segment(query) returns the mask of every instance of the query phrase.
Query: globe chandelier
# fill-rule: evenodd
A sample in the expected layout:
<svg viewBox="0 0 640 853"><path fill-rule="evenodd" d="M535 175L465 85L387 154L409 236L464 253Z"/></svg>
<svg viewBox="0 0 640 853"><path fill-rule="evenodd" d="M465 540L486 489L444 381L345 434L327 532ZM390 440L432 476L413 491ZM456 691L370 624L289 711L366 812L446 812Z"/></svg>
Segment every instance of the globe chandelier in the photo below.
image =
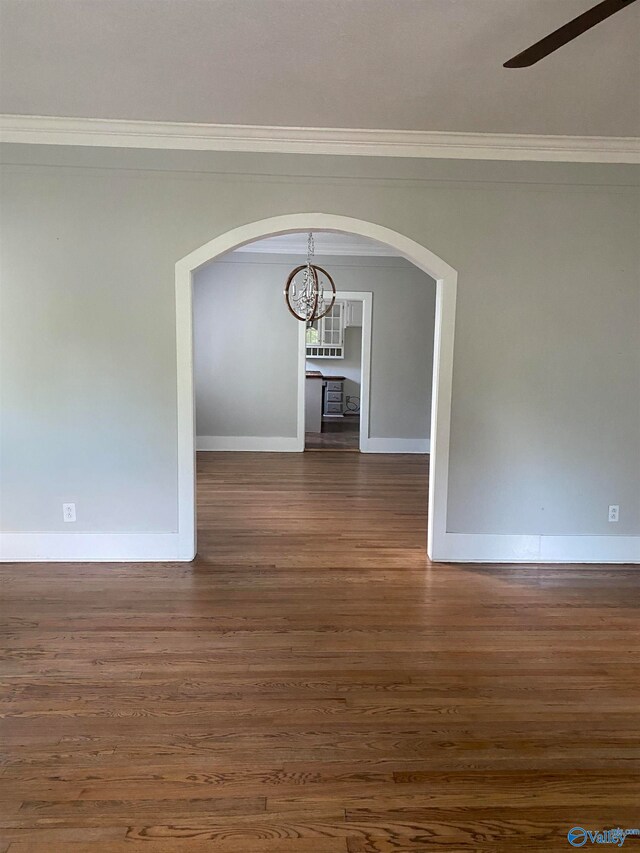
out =
<svg viewBox="0 0 640 853"><path fill-rule="evenodd" d="M336 289L333 279L325 269L312 262L315 250L313 234L310 232L308 236L306 264L299 265L292 270L287 279L284 292L285 300L288 309L295 318L310 325L315 321L323 317L330 311L334 304L336 296Z"/></svg>

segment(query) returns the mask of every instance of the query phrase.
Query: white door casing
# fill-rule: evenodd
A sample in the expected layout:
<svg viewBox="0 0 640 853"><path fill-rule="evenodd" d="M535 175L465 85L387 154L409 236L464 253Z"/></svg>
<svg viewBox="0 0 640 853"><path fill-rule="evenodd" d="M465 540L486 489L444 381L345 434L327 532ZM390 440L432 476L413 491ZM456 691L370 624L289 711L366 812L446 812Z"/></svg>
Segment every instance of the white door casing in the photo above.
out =
<svg viewBox="0 0 640 853"><path fill-rule="evenodd" d="M324 231L356 234L390 245L437 282L431 421L431 447L427 544L428 555L436 560L443 551L446 524L451 396L457 272L448 264L423 246L395 231L367 221L326 213L299 213L274 217L238 227L215 238L180 260L176 265L176 324L178 463L178 531L179 553L174 559L191 560L196 552L195 449L195 402L194 398L192 297L193 275L200 267L225 253L257 239L299 231ZM304 395L299 391L299 406L304 406Z"/></svg>

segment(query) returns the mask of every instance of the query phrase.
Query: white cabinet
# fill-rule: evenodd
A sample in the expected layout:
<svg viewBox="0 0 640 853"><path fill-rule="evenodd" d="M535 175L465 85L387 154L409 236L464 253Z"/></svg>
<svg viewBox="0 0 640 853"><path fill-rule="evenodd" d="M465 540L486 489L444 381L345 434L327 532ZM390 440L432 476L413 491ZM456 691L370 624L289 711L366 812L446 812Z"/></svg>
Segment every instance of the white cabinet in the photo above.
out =
<svg viewBox="0 0 640 853"><path fill-rule="evenodd" d="M329 347L343 347L344 343L345 309L345 303L337 300L329 311L320 321L320 342L322 346Z"/></svg>
<svg viewBox="0 0 640 853"><path fill-rule="evenodd" d="M361 300L348 301L336 300L329 312L319 320L314 322L306 331L306 354L308 358L316 359L323 358L344 358L344 329L353 326L362 326L363 304Z"/></svg>
<svg viewBox="0 0 640 853"><path fill-rule="evenodd" d="M345 302L345 328L354 326L361 327L363 320L363 302L360 300Z"/></svg>
<svg viewBox="0 0 640 853"><path fill-rule="evenodd" d="M342 301L336 301L328 313L308 327L306 333L306 354L308 358L344 358L344 343L345 311L346 303Z"/></svg>

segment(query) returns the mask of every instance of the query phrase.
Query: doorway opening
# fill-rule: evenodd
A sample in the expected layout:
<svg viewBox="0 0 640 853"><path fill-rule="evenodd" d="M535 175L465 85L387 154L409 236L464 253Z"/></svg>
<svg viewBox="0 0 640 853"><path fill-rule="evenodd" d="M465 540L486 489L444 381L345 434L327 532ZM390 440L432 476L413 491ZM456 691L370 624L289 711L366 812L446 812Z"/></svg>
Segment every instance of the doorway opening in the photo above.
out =
<svg viewBox="0 0 640 853"><path fill-rule="evenodd" d="M337 290L335 303L327 316L309 325L305 332L305 451L367 452L369 436L372 317L373 292L368 291L349 291Z"/></svg>
<svg viewBox="0 0 640 853"><path fill-rule="evenodd" d="M433 390L431 416L425 415L431 426L430 435L431 446L427 538L427 553L432 560L447 560L446 517L452 364L456 285L456 272L423 246L398 233L366 221L330 214L315 213L279 216L237 228L220 236L181 260L176 266L177 363L178 372L178 522L179 559L191 560L196 552L195 497L195 449L196 445L194 407L192 284L195 273L211 261L239 247L259 239L302 231L354 234L392 247L403 257L436 281L435 331L433 357ZM299 371L300 391L296 404L304 410L304 374ZM304 325L299 323L298 337L301 344L305 344ZM303 449L304 434L295 436L298 451ZM304 355L302 345L299 352Z"/></svg>

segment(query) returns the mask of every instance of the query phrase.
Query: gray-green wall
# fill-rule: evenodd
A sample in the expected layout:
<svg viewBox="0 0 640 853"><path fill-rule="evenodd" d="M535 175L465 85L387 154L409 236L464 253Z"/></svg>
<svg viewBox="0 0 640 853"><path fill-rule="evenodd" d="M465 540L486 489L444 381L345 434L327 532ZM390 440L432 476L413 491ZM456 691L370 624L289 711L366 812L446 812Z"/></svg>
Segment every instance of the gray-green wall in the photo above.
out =
<svg viewBox="0 0 640 853"><path fill-rule="evenodd" d="M637 171L634 167L481 162L420 161L7 146L2 184L2 416L2 528L14 531L62 531L61 501L76 500L79 532L170 531L176 529L176 393L174 264L187 253L234 226L280 214L321 210L386 225L425 245L459 271L452 405L448 530L471 533L608 534L640 533L640 310L639 263ZM620 523L607 524L607 505L620 504Z"/></svg>
<svg viewBox="0 0 640 853"><path fill-rule="evenodd" d="M301 257L235 252L200 269L194 277L194 371L196 390L196 428L198 436L296 436L297 427L298 328L285 306L282 294L288 272L301 262ZM317 260L330 270L340 291L372 291L373 306L369 436L376 438L429 439L430 430L431 384L435 303L435 281L403 258L379 257L324 257ZM312 368L340 374L343 362L318 360ZM360 347L351 357L360 369Z"/></svg>

